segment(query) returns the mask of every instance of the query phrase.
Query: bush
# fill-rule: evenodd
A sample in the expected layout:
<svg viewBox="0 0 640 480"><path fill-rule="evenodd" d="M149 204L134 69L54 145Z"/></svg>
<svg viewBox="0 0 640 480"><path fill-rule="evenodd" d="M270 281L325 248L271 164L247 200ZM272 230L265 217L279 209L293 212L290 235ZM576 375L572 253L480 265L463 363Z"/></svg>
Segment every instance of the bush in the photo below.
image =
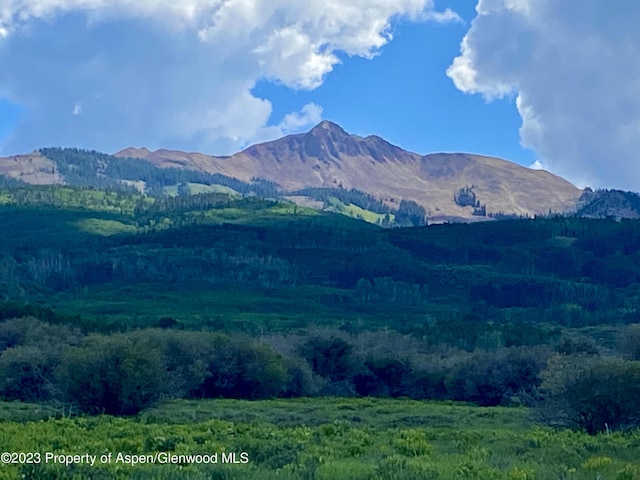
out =
<svg viewBox="0 0 640 480"><path fill-rule="evenodd" d="M546 348L535 348L513 347L501 349L495 352L484 352L475 354L462 364L452 373L448 388L450 394L454 400L470 401L483 406L494 406L509 402L512 396L521 396L526 399L535 397L541 381L539 375L544 366L548 354Z"/></svg>
<svg viewBox="0 0 640 480"><path fill-rule="evenodd" d="M5 349L15 346L21 345L36 346L41 349L49 351L54 350L59 350L63 345L70 344L79 344L80 335L77 330L61 325L52 325L44 322L32 317L13 319L0 322L0 352Z"/></svg>
<svg viewBox="0 0 640 480"><path fill-rule="evenodd" d="M156 329L152 330L143 330L129 335L138 341L149 341L161 355L161 359L165 380L165 392L169 397L178 398L186 398L199 391L204 381L211 375L208 369L209 361L214 351L216 342L222 338L227 338L222 335L206 332L168 331Z"/></svg>
<svg viewBox="0 0 640 480"><path fill-rule="evenodd" d="M290 357L285 359L287 367L287 381L283 392L283 396L288 397L306 397L318 395L326 384L326 380L314 374L306 361L299 357Z"/></svg>
<svg viewBox="0 0 640 480"><path fill-rule="evenodd" d="M33 346L16 346L6 349L0 356L0 397L6 400L37 401L47 400L53 395L53 372L59 359L50 351L46 351Z"/></svg>
<svg viewBox="0 0 640 480"><path fill-rule="evenodd" d="M88 338L84 346L78 347L69 347L64 351L61 363L57 371L57 379L66 400L75 404L85 412L94 413L101 412L116 415L132 415L153 403L164 390L164 375L159 350L149 343L124 335L100 336L96 335Z"/></svg>
<svg viewBox="0 0 640 480"><path fill-rule="evenodd" d="M557 352L564 355L574 355L578 354L591 355L599 355L598 349L593 339L580 337L576 338L566 337L557 345L556 350Z"/></svg>
<svg viewBox="0 0 640 480"><path fill-rule="evenodd" d="M406 396L413 379L413 371L410 362L404 359L384 357L373 357L368 359L365 363L371 374L361 374L356 377L357 382L356 387L360 386L360 390L356 388L357 393L363 394L362 389L362 383L364 379L368 380L366 389L370 388L370 391L364 395L373 394L377 396L391 397Z"/></svg>
<svg viewBox="0 0 640 480"><path fill-rule="evenodd" d="M208 370L209 376L204 382L201 390L203 395L207 397L220 397L254 399L274 397L284 391L287 381L287 369L283 358L269 347L265 345L258 344L248 339L236 339L232 341L219 341L209 363Z"/></svg>
<svg viewBox="0 0 640 480"><path fill-rule="evenodd" d="M541 407L547 421L585 430L592 434L608 430L631 428L640 425L640 362L612 358L602 359L593 357L575 356L571 357L557 356L550 360L547 370L542 374L543 380L542 389L544 401Z"/></svg>
<svg viewBox="0 0 640 480"><path fill-rule="evenodd" d="M306 343L302 346L300 354L309 362L314 373L335 382L347 379L351 370L351 355L353 348L348 342L340 338L334 337L315 336L306 341Z"/></svg>
<svg viewBox="0 0 640 480"><path fill-rule="evenodd" d="M622 354L627 358L633 360L640 360L640 324L634 324L626 327L620 333L619 342L619 348Z"/></svg>

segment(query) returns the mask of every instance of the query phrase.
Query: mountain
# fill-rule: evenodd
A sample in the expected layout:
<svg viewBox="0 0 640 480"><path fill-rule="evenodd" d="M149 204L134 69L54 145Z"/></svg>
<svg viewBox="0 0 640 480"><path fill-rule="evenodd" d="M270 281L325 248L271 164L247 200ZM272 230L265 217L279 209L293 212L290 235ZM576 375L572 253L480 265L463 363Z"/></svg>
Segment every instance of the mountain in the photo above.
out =
<svg viewBox="0 0 640 480"><path fill-rule="evenodd" d="M34 152L29 154L17 155L6 157L0 157L0 176L8 177L18 179L26 183L35 185L54 184L63 183L64 179L60 174L55 163L38 152Z"/></svg>
<svg viewBox="0 0 640 480"><path fill-rule="evenodd" d="M580 205L583 192L567 181L546 171L533 170L502 159L465 153L441 153L422 155L404 150L375 135L364 137L350 134L335 123L323 121L308 132L254 145L234 155L225 157L161 149L153 151L143 147L125 149L114 155L75 149L44 148L30 154L0 158L0 174L32 184L65 184L101 188L115 188L124 184L154 195L222 191L270 197L281 196L305 206L336 211L382 224L421 224L426 214L431 222L480 220L495 216L529 216L542 213L573 211Z"/></svg>
<svg viewBox="0 0 640 480"><path fill-rule="evenodd" d="M612 217L617 219L624 218L631 218L636 219L640 218L640 196L638 193L618 190L600 190L594 191L587 189L580 198L578 204L577 215L587 218L603 218Z"/></svg>
<svg viewBox="0 0 640 480"><path fill-rule="evenodd" d="M324 121L307 133L292 135L273 141L254 145L230 157L217 157L194 153L164 150L128 149L118 152L115 156L143 158L161 167L192 169L208 173L219 173L246 181L257 177L277 183L283 190L294 191L309 187L356 189L378 198L391 207L397 208L402 199L414 201L425 208L430 217L470 219L477 218L479 211L474 207L486 205L486 214L501 213L516 215L529 215L574 209L582 191L567 181L546 171L534 170L497 158L463 153L442 153L423 155L406 151L374 135L363 137L349 134L335 123ZM455 199L466 189L474 200L474 205Z"/></svg>

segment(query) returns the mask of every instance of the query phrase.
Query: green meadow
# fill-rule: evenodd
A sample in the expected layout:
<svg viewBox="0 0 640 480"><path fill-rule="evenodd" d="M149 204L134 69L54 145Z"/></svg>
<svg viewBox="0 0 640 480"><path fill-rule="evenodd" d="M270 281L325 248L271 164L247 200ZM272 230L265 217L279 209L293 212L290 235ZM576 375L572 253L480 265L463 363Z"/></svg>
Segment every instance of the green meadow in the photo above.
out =
<svg viewBox="0 0 640 480"><path fill-rule="evenodd" d="M220 478L227 479L443 479L638 479L640 475L637 459L640 452L640 437L637 432L590 435L579 432L537 426L531 411L525 408L484 408L465 405L404 400L323 398L254 401L229 400L177 401L163 403L129 418L97 417L57 417L31 406L31 421L25 411L21 422L3 420L0 436L1 450L47 453L59 455L112 454L112 461L91 466L75 464L68 466L44 462L28 465L2 465L0 479L38 478L77 479L114 478L166 479L175 478L198 479ZM183 463L174 465L153 464L133 465L124 461L116 462L117 455L153 455L160 451L177 455L218 454L218 464ZM222 452L235 452L237 464L222 463ZM245 451L249 462L241 463L239 455Z"/></svg>

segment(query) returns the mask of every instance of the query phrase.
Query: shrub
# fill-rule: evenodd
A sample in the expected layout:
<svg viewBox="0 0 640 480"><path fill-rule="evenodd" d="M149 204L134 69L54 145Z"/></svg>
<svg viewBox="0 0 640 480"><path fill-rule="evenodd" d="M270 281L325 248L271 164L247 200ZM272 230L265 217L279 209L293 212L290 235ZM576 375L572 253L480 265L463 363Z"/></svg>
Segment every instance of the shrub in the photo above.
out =
<svg viewBox="0 0 640 480"><path fill-rule="evenodd" d="M517 348L513 347L499 350L495 352L483 352L475 354L462 364L452 373L449 385L450 394L455 400L470 401L485 406L493 406L509 402L512 396L520 395L527 399L535 396L540 382L539 373L543 369L547 354L547 350L543 348Z"/></svg>
<svg viewBox="0 0 640 480"><path fill-rule="evenodd" d="M353 348L348 342L339 338L317 336L309 339L302 347L300 353L309 363L314 373L332 381L338 381L345 380L350 372L351 368L351 364L350 359Z"/></svg>
<svg viewBox="0 0 640 480"><path fill-rule="evenodd" d="M176 398L186 398L199 389L205 380L210 374L208 370L208 363L214 349L214 345L218 339L224 337L223 335L204 332L165 331L157 330L144 330L133 335L141 341L146 337L161 354L161 359L165 377L165 392L168 396Z"/></svg>
<svg viewBox="0 0 640 480"><path fill-rule="evenodd" d="M576 356L558 356L551 359L547 369L542 375L543 379L542 390L544 397L542 411L548 421L573 427L581 428L592 434L607 430L622 429L640 425L640 362L623 360L614 358L601 359L592 357Z"/></svg>
<svg viewBox="0 0 640 480"><path fill-rule="evenodd" d="M255 399L272 397L278 395L285 389L287 381L287 369L283 358L268 346L259 344L251 340L242 338L224 343L219 342L208 366L209 377L205 380L201 389L204 396L209 397L220 397Z"/></svg>
<svg viewBox="0 0 640 480"><path fill-rule="evenodd" d="M134 414L153 403L164 390L164 373L159 352L152 344L124 335L100 336L96 335L88 338L82 347L69 347L64 351L61 363L57 371L58 382L67 401L75 404L84 411L92 413L101 412L117 415L127 415Z"/></svg>
<svg viewBox="0 0 640 480"><path fill-rule="evenodd" d="M619 348L622 354L626 357L632 360L640 360L640 324L633 324L623 329L620 334L619 342Z"/></svg>
<svg viewBox="0 0 640 480"><path fill-rule="evenodd" d="M37 401L48 400L53 392L53 372L59 360L54 353L32 346L16 346L5 350L0 356L0 396L6 400Z"/></svg>

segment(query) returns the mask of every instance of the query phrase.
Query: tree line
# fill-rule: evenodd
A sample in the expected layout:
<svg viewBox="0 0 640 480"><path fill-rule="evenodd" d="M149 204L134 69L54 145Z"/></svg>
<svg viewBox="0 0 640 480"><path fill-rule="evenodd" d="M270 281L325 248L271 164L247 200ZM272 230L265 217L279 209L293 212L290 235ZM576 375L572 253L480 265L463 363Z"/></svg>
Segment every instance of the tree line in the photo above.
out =
<svg viewBox="0 0 640 480"><path fill-rule="evenodd" d="M64 178L67 184L79 187L110 188L125 191L136 191L126 184L126 180L144 182L146 187L145 192L154 196L165 196L164 187L192 183L208 185L220 185L228 187L240 194L252 194L266 198L279 196L277 184L266 180L256 178L249 182L244 182L235 178L220 174L211 174L199 171L174 168L160 168L147 160L135 158L122 158L95 151L72 148L40 148L41 154L54 162L59 172Z"/></svg>
<svg viewBox="0 0 640 480"><path fill-rule="evenodd" d="M125 415L134 414L164 398L237 398L248 399L309 396L366 396L465 401L480 405L533 406L543 420L551 424L582 428L593 433L607 429L622 429L637 426L640 397L640 330L636 325L619 330L619 341L615 354L602 355L593 342L585 337L567 336L554 344L525 347L479 349L469 352L442 344L434 346L413 337L386 330L349 333L339 329L315 328L294 333L254 337L217 332L171 330L171 321L165 321L166 329L147 329L107 335L83 333L71 326L56 325L27 317L0 321L0 397L4 399L72 404L80 412Z"/></svg>

